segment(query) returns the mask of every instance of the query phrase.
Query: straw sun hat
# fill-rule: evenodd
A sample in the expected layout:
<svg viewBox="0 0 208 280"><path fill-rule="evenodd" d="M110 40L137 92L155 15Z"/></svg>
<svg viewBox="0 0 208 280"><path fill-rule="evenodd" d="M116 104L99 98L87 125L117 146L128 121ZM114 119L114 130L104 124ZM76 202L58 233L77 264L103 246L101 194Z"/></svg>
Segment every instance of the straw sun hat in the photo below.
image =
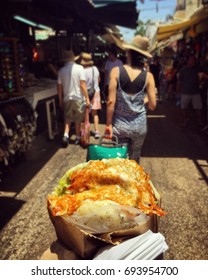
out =
<svg viewBox="0 0 208 280"><path fill-rule="evenodd" d="M84 66L90 66L94 64L93 60L92 59L92 55L88 53L83 53L85 52L81 53L80 58L81 59L80 64Z"/></svg>
<svg viewBox="0 0 208 280"><path fill-rule="evenodd" d="M138 35L134 37L130 43L124 43L123 46L126 50L130 49L140 53L145 56L150 58L153 56L148 52L149 42L148 38L144 37L140 36L142 35Z"/></svg>

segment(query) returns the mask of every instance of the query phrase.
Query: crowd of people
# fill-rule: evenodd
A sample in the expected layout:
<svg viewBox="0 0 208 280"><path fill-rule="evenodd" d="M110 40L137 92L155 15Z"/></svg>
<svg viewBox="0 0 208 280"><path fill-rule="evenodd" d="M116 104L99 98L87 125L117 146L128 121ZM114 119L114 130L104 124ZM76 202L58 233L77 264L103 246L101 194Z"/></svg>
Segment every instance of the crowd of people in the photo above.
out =
<svg viewBox="0 0 208 280"><path fill-rule="evenodd" d="M191 51L187 56L185 63L179 60L173 60L172 67L167 68L162 64L158 55L152 56L148 51L148 39L137 34L131 42L124 44L126 55L125 61L118 58L116 47L108 49L108 58L100 64L95 62L91 53L83 52L76 58L72 50L65 51L65 65L58 71L58 83L57 87L60 107L63 111L65 123L63 137L63 145L67 147L69 140L69 136L71 123L75 123L75 133L76 135L75 144L80 144L80 125L84 120L86 108L90 108L90 112L92 116L94 128L93 133L95 139L99 139L100 135L99 126L99 115L98 111L102 108L102 103L106 102L106 123L105 132L110 139L114 134L118 137L120 144L128 145L129 155L129 159L135 159L139 164L141 151L147 132L147 121L146 117L147 111L156 109L156 97L160 103L169 100L174 100L176 105L181 107L181 114L182 126L185 127L190 123L190 105L195 114L196 123L201 130L208 134L208 119L207 106L208 98L207 94L208 84L208 72L206 66L208 63L206 59L198 66L196 56Z"/></svg>
<svg viewBox="0 0 208 280"><path fill-rule="evenodd" d="M174 101L176 106L180 107L181 111L181 126L185 128L189 126L191 122L194 122L200 131L208 135L208 56L205 55L200 57L190 48L185 50L185 52L178 57L172 58L172 63L168 66L163 63L162 57L155 55L149 65L149 70L153 75L155 80L157 97L159 103L170 101Z"/></svg>

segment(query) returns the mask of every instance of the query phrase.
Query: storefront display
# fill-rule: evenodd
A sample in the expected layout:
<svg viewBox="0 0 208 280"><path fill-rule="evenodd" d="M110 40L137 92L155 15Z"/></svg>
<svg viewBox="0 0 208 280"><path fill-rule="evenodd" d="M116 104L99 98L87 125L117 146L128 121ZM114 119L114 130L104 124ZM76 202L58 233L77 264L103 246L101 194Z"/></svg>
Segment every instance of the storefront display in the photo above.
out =
<svg viewBox="0 0 208 280"><path fill-rule="evenodd" d="M1 38L0 41L0 94L0 98L8 98L12 96L23 95L24 70L23 65L23 49L21 45L16 38Z"/></svg>
<svg viewBox="0 0 208 280"><path fill-rule="evenodd" d="M36 113L32 108L27 100L23 97L15 97L10 99L6 101L0 101L0 171L0 179L4 172L10 165L14 161L16 156L24 152L29 148L36 130Z"/></svg>
<svg viewBox="0 0 208 280"><path fill-rule="evenodd" d="M36 122L37 114L26 98L23 88L24 86L24 50L17 38L0 38L0 111L0 180L3 175L5 170L7 170L11 163L14 162L16 156L21 153L26 151L29 147L36 130Z"/></svg>

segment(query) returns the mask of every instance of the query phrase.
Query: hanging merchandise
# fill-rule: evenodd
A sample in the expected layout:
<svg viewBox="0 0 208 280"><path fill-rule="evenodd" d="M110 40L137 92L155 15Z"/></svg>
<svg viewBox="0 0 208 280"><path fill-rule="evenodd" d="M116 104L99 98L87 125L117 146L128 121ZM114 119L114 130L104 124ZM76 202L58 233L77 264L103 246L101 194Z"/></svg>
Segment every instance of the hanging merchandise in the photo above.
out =
<svg viewBox="0 0 208 280"><path fill-rule="evenodd" d="M23 49L21 45L16 38L0 38L0 77L1 75L0 82L0 99L4 98L8 98L12 96L23 95L24 72L23 65Z"/></svg>
<svg viewBox="0 0 208 280"><path fill-rule="evenodd" d="M20 154L24 152L29 148L35 134L36 130L36 113L31 106L27 100L23 97L15 97L5 101L0 101L0 171L0 180L3 173L3 171L10 166L11 163L15 161L15 157Z"/></svg>
<svg viewBox="0 0 208 280"><path fill-rule="evenodd" d="M0 38L0 181L4 171L8 169L15 160L16 156L26 151L29 147L36 132L36 124L37 114L25 97L23 90L25 81L24 80L24 51L23 47L17 38Z"/></svg>

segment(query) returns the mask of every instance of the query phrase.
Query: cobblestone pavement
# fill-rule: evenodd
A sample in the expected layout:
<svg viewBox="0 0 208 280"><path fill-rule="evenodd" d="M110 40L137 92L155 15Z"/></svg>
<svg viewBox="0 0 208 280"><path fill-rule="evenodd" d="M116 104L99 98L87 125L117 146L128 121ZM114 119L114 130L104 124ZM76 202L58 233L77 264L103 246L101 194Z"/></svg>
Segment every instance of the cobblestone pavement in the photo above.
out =
<svg viewBox="0 0 208 280"><path fill-rule="evenodd" d="M181 259L208 259L208 176L208 137L200 132L193 124L185 130L180 127L179 109L170 101L163 104L159 104L155 112L149 114L148 119L149 130L142 154L141 164L150 175L154 184L162 196L162 206L170 214L161 218L159 224L159 231L165 236L169 249L163 258L168 260ZM48 215L46 204L47 194L51 192L61 176L71 167L86 160L86 150L72 143L65 149L60 147L61 132L53 141L47 141L47 135L44 133L35 137L31 148L19 160L0 185L0 202L1 206L0 215L0 259L17 260L38 260L56 238L55 232ZM102 131L104 127L102 123L100 127Z"/></svg>

